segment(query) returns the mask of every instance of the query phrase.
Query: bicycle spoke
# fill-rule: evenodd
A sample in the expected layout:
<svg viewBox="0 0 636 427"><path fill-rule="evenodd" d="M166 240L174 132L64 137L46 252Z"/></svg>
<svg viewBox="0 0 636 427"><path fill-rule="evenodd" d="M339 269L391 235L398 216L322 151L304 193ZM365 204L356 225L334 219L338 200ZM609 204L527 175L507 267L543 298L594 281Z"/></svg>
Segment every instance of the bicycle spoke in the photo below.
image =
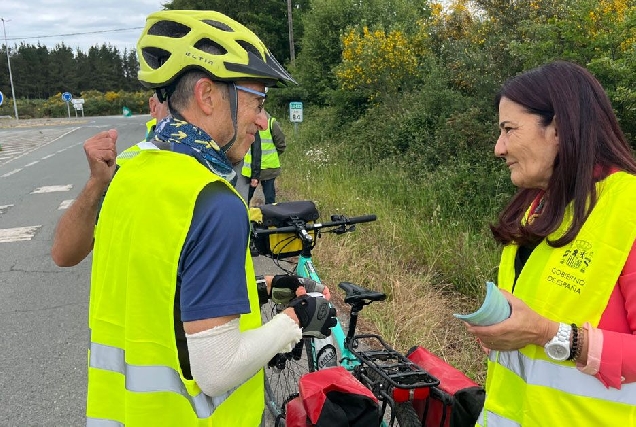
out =
<svg viewBox="0 0 636 427"><path fill-rule="evenodd" d="M307 355L311 344L308 340L304 339L289 353L279 354L272 359L265 368L265 390L266 406L275 419L280 418L284 420L286 403L298 395L298 382L301 376L310 371L308 359ZM276 314L277 310L276 305L270 302L262 306L261 310L263 321L266 322Z"/></svg>

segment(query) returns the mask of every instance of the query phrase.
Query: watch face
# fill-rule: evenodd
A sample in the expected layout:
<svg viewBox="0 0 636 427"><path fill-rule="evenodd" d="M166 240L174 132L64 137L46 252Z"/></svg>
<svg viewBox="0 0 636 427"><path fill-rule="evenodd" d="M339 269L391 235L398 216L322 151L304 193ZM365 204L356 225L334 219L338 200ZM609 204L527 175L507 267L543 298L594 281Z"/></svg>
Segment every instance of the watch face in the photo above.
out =
<svg viewBox="0 0 636 427"><path fill-rule="evenodd" d="M561 345L555 343L547 346L547 352L548 356L558 361L566 360L569 356L569 350L565 346Z"/></svg>

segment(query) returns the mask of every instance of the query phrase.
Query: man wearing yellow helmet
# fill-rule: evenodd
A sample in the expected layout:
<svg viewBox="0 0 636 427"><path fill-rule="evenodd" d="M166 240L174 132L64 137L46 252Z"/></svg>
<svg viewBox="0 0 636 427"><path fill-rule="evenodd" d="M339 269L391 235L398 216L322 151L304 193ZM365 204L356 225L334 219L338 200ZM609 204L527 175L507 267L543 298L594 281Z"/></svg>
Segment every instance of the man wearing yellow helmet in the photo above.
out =
<svg viewBox="0 0 636 427"><path fill-rule="evenodd" d="M236 177L231 164L241 161L257 133L268 124L263 108L266 86L295 82L252 31L220 13L205 11L161 11L150 15L138 43L139 79L145 86L156 90L160 101L168 103L171 116L158 124L152 144L158 149L143 149L118 171L104 198L95 232L89 315L91 335L88 375L87 426L107 426L258 426L264 406L262 366L272 357L298 341L302 335L324 336L335 323L335 311L328 309L328 316L317 316L329 306L325 299L303 295L290 301L289 308L261 327L259 303L268 299L271 290L255 283L252 261L248 251L249 221L245 203L231 186ZM116 133L108 133L114 147L102 156L106 168L112 168ZM278 279L280 287L296 287L283 278Z"/></svg>

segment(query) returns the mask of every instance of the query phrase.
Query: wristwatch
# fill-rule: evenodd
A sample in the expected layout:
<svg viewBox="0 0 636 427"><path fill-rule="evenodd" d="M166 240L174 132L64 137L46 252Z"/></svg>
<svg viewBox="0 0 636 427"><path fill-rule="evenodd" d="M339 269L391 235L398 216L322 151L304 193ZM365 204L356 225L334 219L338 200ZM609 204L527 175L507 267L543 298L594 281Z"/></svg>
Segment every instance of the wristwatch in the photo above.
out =
<svg viewBox="0 0 636 427"><path fill-rule="evenodd" d="M566 361L570 355L571 347L570 339L572 331L572 326L564 323L560 323L556 334L549 342L545 344L544 349L547 356L552 359L558 361Z"/></svg>

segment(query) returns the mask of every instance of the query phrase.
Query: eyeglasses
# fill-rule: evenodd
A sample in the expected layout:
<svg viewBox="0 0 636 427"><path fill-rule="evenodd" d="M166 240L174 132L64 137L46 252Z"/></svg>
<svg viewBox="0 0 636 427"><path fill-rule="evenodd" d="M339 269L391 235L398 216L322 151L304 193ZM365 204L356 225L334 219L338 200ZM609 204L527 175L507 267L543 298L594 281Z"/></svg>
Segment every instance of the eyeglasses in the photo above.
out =
<svg viewBox="0 0 636 427"><path fill-rule="evenodd" d="M252 89L239 85L234 84L235 88L238 90L255 95L261 98L259 104L257 108L259 113L263 110L264 103L266 99L267 95L267 93L266 92L262 92Z"/></svg>

